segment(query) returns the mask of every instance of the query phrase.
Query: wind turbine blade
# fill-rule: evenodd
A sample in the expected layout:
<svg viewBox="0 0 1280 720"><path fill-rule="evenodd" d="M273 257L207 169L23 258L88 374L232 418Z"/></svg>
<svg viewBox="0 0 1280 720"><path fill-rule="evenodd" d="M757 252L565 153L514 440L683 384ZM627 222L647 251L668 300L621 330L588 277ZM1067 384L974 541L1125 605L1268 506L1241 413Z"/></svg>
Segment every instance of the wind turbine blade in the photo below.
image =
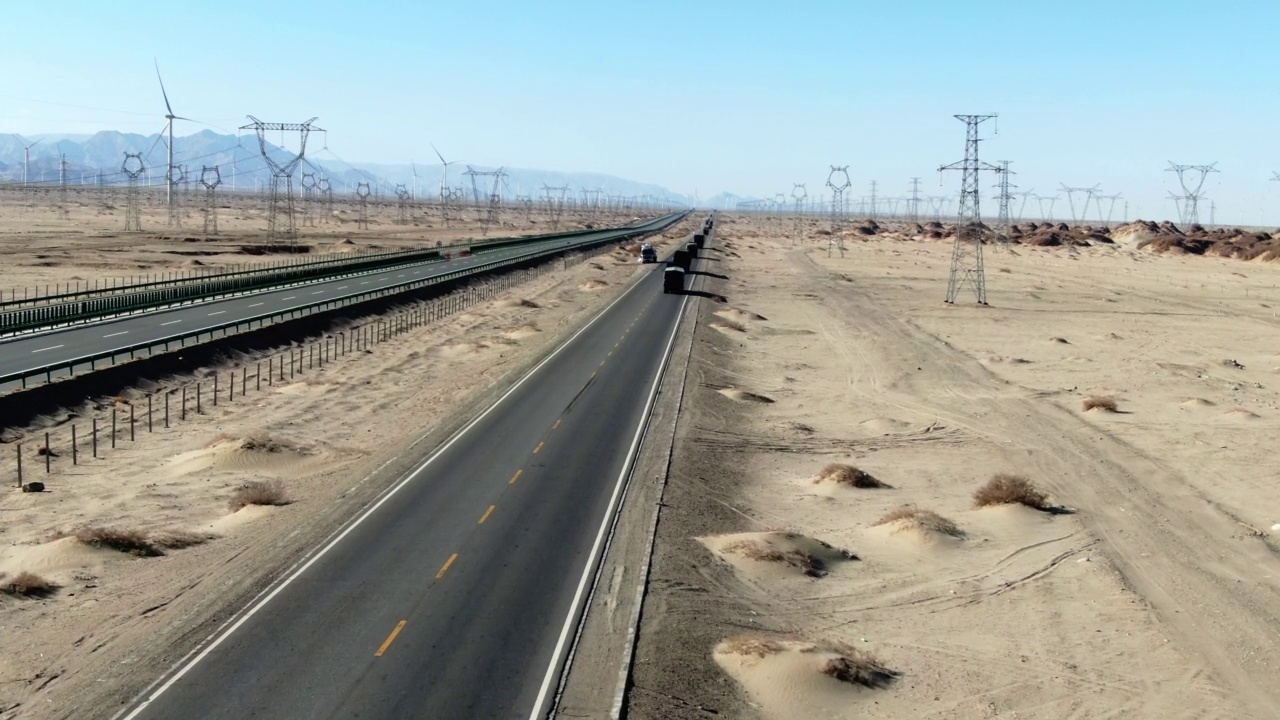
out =
<svg viewBox="0 0 1280 720"><path fill-rule="evenodd" d="M167 97L167 93L165 90L158 66L158 60L153 58L157 75L166 107L169 116L173 116L173 112Z"/></svg>
<svg viewBox="0 0 1280 720"><path fill-rule="evenodd" d="M148 151L145 156L149 158L150 154L155 150L156 146L163 142L164 136L164 130L162 130L157 136L156 140Z"/></svg>
<svg viewBox="0 0 1280 720"><path fill-rule="evenodd" d="M429 143L434 151L435 151L442 164L446 166L451 163L447 163L439 152L434 146L433 144Z"/></svg>

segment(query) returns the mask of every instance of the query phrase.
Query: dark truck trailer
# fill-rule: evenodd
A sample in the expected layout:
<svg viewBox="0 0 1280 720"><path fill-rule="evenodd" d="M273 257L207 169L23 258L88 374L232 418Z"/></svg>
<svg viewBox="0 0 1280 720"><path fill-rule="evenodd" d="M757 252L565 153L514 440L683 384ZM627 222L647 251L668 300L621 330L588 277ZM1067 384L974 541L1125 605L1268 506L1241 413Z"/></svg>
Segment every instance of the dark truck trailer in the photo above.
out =
<svg viewBox="0 0 1280 720"><path fill-rule="evenodd" d="M684 271L690 270L691 260L690 254L687 249L679 249L674 252L672 260L673 263Z"/></svg>
<svg viewBox="0 0 1280 720"><path fill-rule="evenodd" d="M701 233L693 234L693 244L699 248L703 248L705 244L705 235Z"/></svg>
<svg viewBox="0 0 1280 720"><path fill-rule="evenodd" d="M663 286L664 294L675 293L683 293L684 289L684 283L685 271L681 268L673 265L668 267L664 270L663 281Z"/></svg>
<svg viewBox="0 0 1280 720"><path fill-rule="evenodd" d="M696 259L699 255L698 251L699 247L698 245L692 242L687 243L685 248L689 255L691 259Z"/></svg>

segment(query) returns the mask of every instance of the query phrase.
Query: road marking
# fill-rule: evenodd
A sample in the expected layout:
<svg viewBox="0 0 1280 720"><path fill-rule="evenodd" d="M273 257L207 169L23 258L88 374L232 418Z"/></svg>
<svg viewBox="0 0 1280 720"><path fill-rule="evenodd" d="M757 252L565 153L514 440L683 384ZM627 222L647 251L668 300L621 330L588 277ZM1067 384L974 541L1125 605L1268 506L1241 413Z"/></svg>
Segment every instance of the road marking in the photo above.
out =
<svg viewBox="0 0 1280 720"><path fill-rule="evenodd" d="M406 624L408 620L401 620L391 632L379 649L375 652L375 657L381 657L391 645Z"/></svg>
<svg viewBox="0 0 1280 720"><path fill-rule="evenodd" d="M364 285L370 284L369 283L369 281L364 281L359 284Z"/></svg>
<svg viewBox="0 0 1280 720"><path fill-rule="evenodd" d="M404 277L405 276L403 273L396 276L398 278Z"/></svg>
<svg viewBox="0 0 1280 720"><path fill-rule="evenodd" d="M612 356L613 352L612 350L607 353L607 356Z"/></svg>
<svg viewBox="0 0 1280 720"><path fill-rule="evenodd" d="M178 319L180 320L175 320L163 323L161 323L161 326L165 326L174 324L182 322L182 320Z"/></svg>
<svg viewBox="0 0 1280 720"><path fill-rule="evenodd" d="M453 563L457 558L459 554L455 553L449 557L435 577L439 579L443 577Z"/></svg>
<svg viewBox="0 0 1280 720"><path fill-rule="evenodd" d="M336 289L343 290L341 289L346 289L350 286L340 286Z"/></svg>
<svg viewBox="0 0 1280 720"><path fill-rule="evenodd" d="M320 291L316 291L311 294L315 295L317 294L321 294L325 291L322 290Z"/></svg>
<svg viewBox="0 0 1280 720"><path fill-rule="evenodd" d="M117 336L125 334L128 334L129 331L120 331L122 332L118 332L102 336L105 338L108 338Z"/></svg>
<svg viewBox="0 0 1280 720"><path fill-rule="evenodd" d="M539 442L539 444L534 448L533 453L537 455L544 446L545 442Z"/></svg>
<svg viewBox="0 0 1280 720"><path fill-rule="evenodd" d="M594 372L594 370L590 377L593 379L597 377L597 372Z"/></svg>
<svg viewBox="0 0 1280 720"><path fill-rule="evenodd" d="M31 351L33 354L63 347L65 346L61 344L59 345L53 346L39 349Z"/></svg>
<svg viewBox="0 0 1280 720"><path fill-rule="evenodd" d="M490 505L489 507L481 517L477 524L483 524L488 518L495 508L495 505Z"/></svg>
<svg viewBox="0 0 1280 720"><path fill-rule="evenodd" d="M522 474L523 470L521 468L519 471L518 469L509 482L509 486L515 484Z"/></svg>
<svg viewBox="0 0 1280 720"><path fill-rule="evenodd" d="M606 363L607 362L606 360L602 360L599 367L603 367Z"/></svg>
<svg viewBox="0 0 1280 720"><path fill-rule="evenodd" d="M288 297L282 298L282 300L289 300L294 299L297 297L295 296L290 296Z"/></svg>
<svg viewBox="0 0 1280 720"><path fill-rule="evenodd" d="M452 447L538 374L541 369L550 363L634 291L641 287L643 280L639 279L509 387L501 396L451 436L448 440L397 482L355 518L331 534L313 554L288 569L285 579L268 587L205 639L205 644L194 649L181 659L171 675L162 675L149 684L134 700L137 704L122 720L134 720L232 636L287 588L402 490L414 481ZM541 706L550 681L550 674L557 663L553 661L537 704ZM392 458L383 467L397 458Z"/></svg>
<svg viewBox="0 0 1280 720"><path fill-rule="evenodd" d="M558 428L561 424L562 423L562 419L557 419L553 425L553 430Z"/></svg>
<svg viewBox="0 0 1280 720"><path fill-rule="evenodd" d="M223 310L225 311L218 311L209 313L208 315L211 316L223 314L227 311Z"/></svg>
<svg viewBox="0 0 1280 720"><path fill-rule="evenodd" d="M259 303L252 304L247 307L255 307L260 306L264 304L263 302L259 302Z"/></svg>

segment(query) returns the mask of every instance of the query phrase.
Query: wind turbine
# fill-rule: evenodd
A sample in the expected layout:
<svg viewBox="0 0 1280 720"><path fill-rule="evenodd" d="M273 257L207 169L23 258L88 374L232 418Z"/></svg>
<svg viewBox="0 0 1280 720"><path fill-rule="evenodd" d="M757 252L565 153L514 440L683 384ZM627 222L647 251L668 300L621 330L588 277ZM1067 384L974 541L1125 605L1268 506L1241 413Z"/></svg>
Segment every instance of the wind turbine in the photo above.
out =
<svg viewBox="0 0 1280 720"><path fill-rule="evenodd" d="M411 159L411 165L413 176L413 186L412 199L415 203L417 199L417 187L418 175L416 171L416 165Z"/></svg>
<svg viewBox="0 0 1280 720"><path fill-rule="evenodd" d="M173 184L174 158L173 121L178 119L192 121L191 119L174 115L165 90L158 66L158 61L153 58L158 79L166 107L167 112L165 116L167 123L168 144L167 148L168 158L166 177L167 193L167 205L173 205Z"/></svg>
<svg viewBox="0 0 1280 720"><path fill-rule="evenodd" d="M431 144L433 151L435 151L443 166L440 187L440 197L443 198L445 189L447 186L447 169L449 165L457 162L458 161L446 162L443 157L435 147Z"/></svg>
<svg viewBox="0 0 1280 720"><path fill-rule="evenodd" d="M29 153L30 148L42 141L40 139L28 144L23 137L15 133L14 137L18 138L20 142L24 147L23 185L27 187L28 181Z"/></svg>

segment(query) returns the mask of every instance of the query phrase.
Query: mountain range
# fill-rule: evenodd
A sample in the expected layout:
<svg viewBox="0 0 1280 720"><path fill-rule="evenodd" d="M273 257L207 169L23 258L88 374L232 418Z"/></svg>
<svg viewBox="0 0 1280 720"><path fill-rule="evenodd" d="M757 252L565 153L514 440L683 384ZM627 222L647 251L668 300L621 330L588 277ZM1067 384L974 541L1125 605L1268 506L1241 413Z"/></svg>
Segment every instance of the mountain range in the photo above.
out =
<svg viewBox="0 0 1280 720"><path fill-rule="evenodd" d="M141 170L137 160L129 160L128 171L137 172L141 183L164 186L167 161L166 137L104 130L91 135L46 135L23 138L10 134L0 135L0 183L23 183L25 161L27 183L45 187L60 185L63 162L68 184L123 185L129 182L123 166L127 153L140 154ZM394 196L400 186L421 198L439 197L446 169L442 164L407 164L348 163L312 137L301 165L293 173L295 186L327 178L335 193L355 192L358 183L366 182L374 194ZM202 174L212 183L214 166L223 187L245 191L267 186L271 174L256 137L221 134L209 129L174 139L175 182L183 183L182 168L187 182L198 188ZM571 172L507 167L497 190L503 198L543 197L543 186L570 188L564 195L582 200L588 194L646 197L684 206L700 205L695 199L654 184L638 182L601 173ZM495 184L494 176L466 177L467 164L451 161L447 169L447 186L471 199L475 194L487 199ZM291 161L297 152L266 141L262 144L272 161L282 165ZM496 168L471 165L477 172L493 172ZM284 137L296 141L296 133Z"/></svg>

